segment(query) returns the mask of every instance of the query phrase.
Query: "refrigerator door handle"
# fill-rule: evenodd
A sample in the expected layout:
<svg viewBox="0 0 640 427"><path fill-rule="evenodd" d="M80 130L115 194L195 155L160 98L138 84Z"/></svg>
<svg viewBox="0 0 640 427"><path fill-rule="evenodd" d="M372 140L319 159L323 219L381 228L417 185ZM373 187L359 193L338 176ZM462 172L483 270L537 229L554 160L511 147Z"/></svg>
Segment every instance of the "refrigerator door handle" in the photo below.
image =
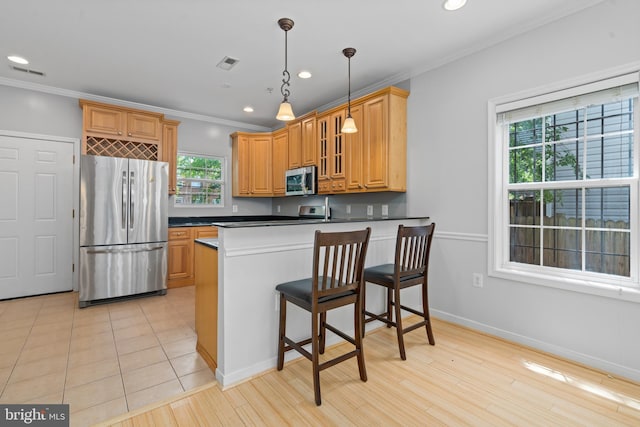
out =
<svg viewBox="0 0 640 427"><path fill-rule="evenodd" d="M135 174L132 170L130 173L130 191L131 195L130 200L130 208L129 223L129 227L132 231L134 228L134 221L135 195L134 191L135 187Z"/></svg>
<svg viewBox="0 0 640 427"><path fill-rule="evenodd" d="M127 190L127 172L125 171L122 176L122 217L121 221L122 223L121 228L126 230L127 201L128 197Z"/></svg>
<svg viewBox="0 0 640 427"><path fill-rule="evenodd" d="M163 249L163 246L158 246L151 248L132 248L120 249L122 248L114 249L89 249L85 252L88 254L111 254L130 253L147 252L151 252Z"/></svg>

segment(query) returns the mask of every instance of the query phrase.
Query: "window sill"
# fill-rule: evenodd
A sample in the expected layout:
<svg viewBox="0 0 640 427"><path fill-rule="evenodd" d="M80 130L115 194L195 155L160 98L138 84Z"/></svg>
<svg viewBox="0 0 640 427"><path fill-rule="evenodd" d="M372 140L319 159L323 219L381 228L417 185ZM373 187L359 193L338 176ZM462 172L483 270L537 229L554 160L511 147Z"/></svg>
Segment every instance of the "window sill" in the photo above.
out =
<svg viewBox="0 0 640 427"><path fill-rule="evenodd" d="M624 286L580 279L564 277L551 277L548 275L509 269L496 269L489 272L489 276L512 281L524 282L524 283L586 294L604 297L623 301L640 303L640 287Z"/></svg>

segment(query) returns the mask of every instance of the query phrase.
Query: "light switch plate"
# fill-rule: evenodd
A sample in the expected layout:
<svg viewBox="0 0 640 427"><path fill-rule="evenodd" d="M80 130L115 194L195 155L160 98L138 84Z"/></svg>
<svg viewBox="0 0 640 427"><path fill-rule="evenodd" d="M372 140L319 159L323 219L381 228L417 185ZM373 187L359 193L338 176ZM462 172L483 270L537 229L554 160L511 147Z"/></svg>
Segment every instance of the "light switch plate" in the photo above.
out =
<svg viewBox="0 0 640 427"><path fill-rule="evenodd" d="M232 205L232 211L233 213L237 213L238 211L238 206L236 205Z"/></svg>
<svg viewBox="0 0 640 427"><path fill-rule="evenodd" d="M383 217L388 216L388 208L389 206L385 204L383 204L381 208L381 214Z"/></svg>
<svg viewBox="0 0 640 427"><path fill-rule="evenodd" d="M373 216L373 205L367 205L367 216Z"/></svg>

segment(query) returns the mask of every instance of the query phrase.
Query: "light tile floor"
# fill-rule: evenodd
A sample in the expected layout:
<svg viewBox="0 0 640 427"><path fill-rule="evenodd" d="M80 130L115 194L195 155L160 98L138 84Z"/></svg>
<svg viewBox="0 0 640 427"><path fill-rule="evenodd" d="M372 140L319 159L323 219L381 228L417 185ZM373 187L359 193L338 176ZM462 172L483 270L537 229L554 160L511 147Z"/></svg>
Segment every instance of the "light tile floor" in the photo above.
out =
<svg viewBox="0 0 640 427"><path fill-rule="evenodd" d="M69 403L71 426L86 426L166 398L215 380L215 376L195 350L196 339L194 306L195 288L192 286L168 290L167 295L134 299L79 309L76 292L0 301L0 403Z"/></svg>

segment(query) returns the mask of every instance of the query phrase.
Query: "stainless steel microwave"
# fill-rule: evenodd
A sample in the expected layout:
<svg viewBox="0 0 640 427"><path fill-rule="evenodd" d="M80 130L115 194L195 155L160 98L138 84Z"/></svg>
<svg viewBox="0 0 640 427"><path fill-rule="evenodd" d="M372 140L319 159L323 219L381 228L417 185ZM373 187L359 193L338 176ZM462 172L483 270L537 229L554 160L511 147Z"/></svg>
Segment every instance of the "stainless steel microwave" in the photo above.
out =
<svg viewBox="0 0 640 427"><path fill-rule="evenodd" d="M317 183L316 176L316 166L305 167L287 170L285 173L285 196L304 195L311 195L316 194Z"/></svg>

